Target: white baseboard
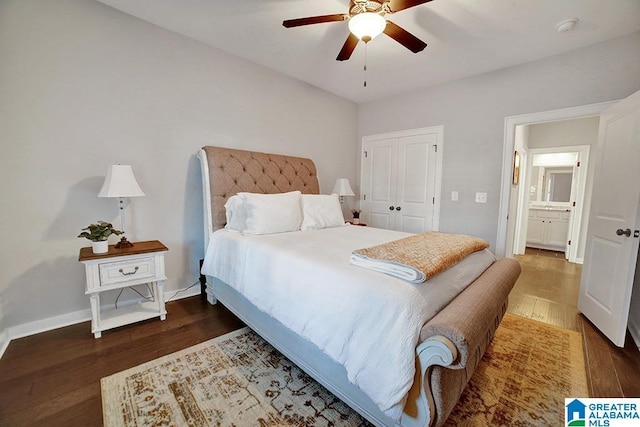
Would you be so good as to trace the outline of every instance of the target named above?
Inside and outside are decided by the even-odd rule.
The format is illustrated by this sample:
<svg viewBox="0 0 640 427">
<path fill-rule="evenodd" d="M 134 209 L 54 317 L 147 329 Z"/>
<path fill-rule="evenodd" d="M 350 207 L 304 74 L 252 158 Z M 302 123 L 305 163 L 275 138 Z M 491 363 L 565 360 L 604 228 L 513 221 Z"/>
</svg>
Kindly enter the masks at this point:
<svg viewBox="0 0 640 427">
<path fill-rule="evenodd" d="M 11 340 L 16 339 L 59 328 L 83 322 L 91 319 L 91 314 L 89 309 L 81 311 L 74 312 L 35 321 L 7 328 L 0 334 L 0 358 L 3 355 Z"/>
<path fill-rule="evenodd" d="M 0 358 L 2 357 L 11 340 L 33 335 L 71 325 L 91 320 L 91 312 L 89 308 L 85 310 L 78 311 L 35 321 L 7 328 L 0 333 Z M 165 292 L 165 301 L 167 302 L 198 295 L 200 294 L 200 284 L 184 290 L 173 290 Z M 123 302 L 122 306 L 132 305 L 141 301 L 132 300 L 131 301 Z M 91 333 L 89 328 L 88 333 Z"/>
<path fill-rule="evenodd" d="M 200 283 L 198 283 L 192 287 L 183 290 L 175 291 L 171 291 L 165 292 L 165 302 L 173 301 L 193 296 L 200 295 L 201 293 Z"/>
<path fill-rule="evenodd" d="M 68 326 L 87 321 L 91 319 L 91 313 L 90 309 L 74 312 L 35 321 L 11 327 L 8 328 L 8 335 L 11 340 L 20 338 Z"/>
</svg>

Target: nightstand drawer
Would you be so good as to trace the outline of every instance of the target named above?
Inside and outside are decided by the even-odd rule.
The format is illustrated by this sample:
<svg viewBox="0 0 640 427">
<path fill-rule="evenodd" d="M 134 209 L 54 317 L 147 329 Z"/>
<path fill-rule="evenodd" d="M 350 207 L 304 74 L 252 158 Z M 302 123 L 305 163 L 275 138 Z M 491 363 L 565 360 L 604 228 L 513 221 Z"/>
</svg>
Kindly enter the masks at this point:
<svg viewBox="0 0 640 427">
<path fill-rule="evenodd" d="M 100 285 L 105 286 L 139 279 L 152 278 L 156 277 L 156 271 L 154 257 L 146 257 L 133 260 L 107 263 L 99 265 Z"/>
</svg>

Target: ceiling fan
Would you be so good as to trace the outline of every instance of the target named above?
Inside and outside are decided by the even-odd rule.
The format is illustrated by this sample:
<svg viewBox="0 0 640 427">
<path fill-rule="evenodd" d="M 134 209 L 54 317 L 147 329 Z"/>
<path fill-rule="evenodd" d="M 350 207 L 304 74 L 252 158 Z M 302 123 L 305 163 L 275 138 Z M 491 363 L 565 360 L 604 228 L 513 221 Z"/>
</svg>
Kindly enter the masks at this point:
<svg viewBox="0 0 640 427">
<path fill-rule="evenodd" d="M 283 21 L 283 26 L 289 28 L 321 23 L 349 20 L 349 27 L 350 33 L 336 59 L 340 61 L 349 60 L 360 39 L 367 43 L 382 32 L 415 53 L 422 51 L 427 44 L 402 28 L 385 18 L 385 16 L 406 9 L 426 3 L 433 0 L 350 0 L 349 13 L 317 16 L 287 20 Z"/>
</svg>

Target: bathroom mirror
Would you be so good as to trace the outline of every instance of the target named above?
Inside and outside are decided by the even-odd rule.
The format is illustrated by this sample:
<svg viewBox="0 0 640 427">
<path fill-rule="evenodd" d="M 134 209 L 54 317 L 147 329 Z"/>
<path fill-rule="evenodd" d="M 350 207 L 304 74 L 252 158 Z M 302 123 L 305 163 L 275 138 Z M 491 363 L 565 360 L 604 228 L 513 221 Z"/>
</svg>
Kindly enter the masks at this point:
<svg viewBox="0 0 640 427">
<path fill-rule="evenodd" d="M 561 205 L 570 203 L 571 189 L 573 177 L 573 169 L 565 167 L 549 167 L 537 166 L 532 168 L 530 195 L 530 203 L 551 203 Z"/>
<path fill-rule="evenodd" d="M 573 172 L 571 169 L 557 168 L 545 168 L 546 177 L 544 188 L 543 187 L 545 201 L 554 202 L 570 202 L 571 187 L 573 176 Z"/>
<path fill-rule="evenodd" d="M 537 153 L 533 155 L 530 182 L 530 191 L 529 200 L 531 205 L 538 205 L 543 204 L 547 207 L 552 206 L 565 207 L 570 205 L 574 166 L 577 161 L 577 152 L 563 152 L 559 153 Z"/>
</svg>

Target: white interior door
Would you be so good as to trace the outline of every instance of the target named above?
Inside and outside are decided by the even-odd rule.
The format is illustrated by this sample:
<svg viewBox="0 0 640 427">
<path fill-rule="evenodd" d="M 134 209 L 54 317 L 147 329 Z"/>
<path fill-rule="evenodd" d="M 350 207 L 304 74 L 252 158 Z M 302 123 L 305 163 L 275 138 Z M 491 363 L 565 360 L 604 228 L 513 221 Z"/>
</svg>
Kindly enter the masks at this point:
<svg viewBox="0 0 640 427">
<path fill-rule="evenodd" d="M 638 251 L 640 187 L 640 169 L 637 164 L 640 159 L 640 91 L 603 112 L 601 116 L 599 139 L 595 154 L 595 171 L 585 258 L 577 308 L 589 319 L 617 346 L 623 346 L 625 338 Z"/>
<path fill-rule="evenodd" d="M 442 127 L 434 127 L 374 136 L 363 138 L 363 148 L 361 186 L 361 206 L 366 223 L 373 227 L 397 230 L 413 233 L 438 230 L 440 193 L 442 137 Z"/>
<path fill-rule="evenodd" d="M 437 153 L 436 136 L 432 134 L 423 134 L 399 139 L 398 152 L 398 166 L 397 193 L 395 205 L 395 229 L 411 233 L 419 233 L 433 230 L 433 225 L 435 201 L 435 188 L 436 182 L 435 177 Z"/>
<path fill-rule="evenodd" d="M 376 228 L 395 229 L 395 213 L 397 170 L 397 160 L 398 142 L 397 138 L 390 138 L 367 142 L 364 148 L 364 156 L 362 164 L 362 175 L 361 190 L 363 199 L 361 203 L 366 215 L 368 225 Z"/>
</svg>

